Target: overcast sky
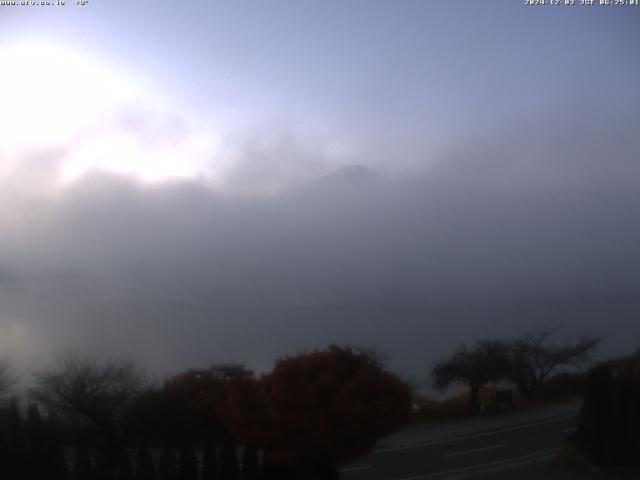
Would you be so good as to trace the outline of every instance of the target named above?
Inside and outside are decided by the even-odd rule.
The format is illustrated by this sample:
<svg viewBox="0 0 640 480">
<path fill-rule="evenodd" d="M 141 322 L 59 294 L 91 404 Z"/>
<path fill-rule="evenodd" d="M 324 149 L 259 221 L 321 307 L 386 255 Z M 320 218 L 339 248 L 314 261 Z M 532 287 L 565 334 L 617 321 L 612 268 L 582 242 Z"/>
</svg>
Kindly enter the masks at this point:
<svg viewBox="0 0 640 480">
<path fill-rule="evenodd" d="M 249 1 L 135 2 L 90 0 L 87 6 L 0 6 L 0 349 L 23 375 L 45 366 L 52 354 L 69 348 L 136 357 L 154 374 L 232 360 L 264 372 L 276 357 L 337 342 L 379 347 L 394 355 L 389 365 L 401 374 L 422 380 L 432 362 L 458 344 L 491 335 L 509 337 L 541 324 L 560 323 L 566 336 L 589 332 L 604 336 L 603 355 L 640 348 L 640 137 L 638 133 L 640 114 L 640 7 L 526 7 L 520 1 Z"/>
</svg>

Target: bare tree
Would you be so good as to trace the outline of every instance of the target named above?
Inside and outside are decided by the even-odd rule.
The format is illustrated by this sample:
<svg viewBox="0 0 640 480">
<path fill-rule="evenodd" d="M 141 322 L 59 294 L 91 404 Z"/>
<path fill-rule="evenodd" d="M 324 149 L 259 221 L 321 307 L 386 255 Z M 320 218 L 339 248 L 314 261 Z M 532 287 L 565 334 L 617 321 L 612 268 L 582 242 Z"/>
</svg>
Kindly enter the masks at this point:
<svg viewBox="0 0 640 480">
<path fill-rule="evenodd" d="M 462 344 L 452 355 L 436 364 L 433 368 L 431 373 L 434 384 L 437 389 L 444 390 L 456 383 L 468 386 L 470 390 L 470 405 L 472 413 L 479 413 L 478 395 L 480 388 L 489 383 L 498 381 L 506 377 L 509 370 L 508 346 L 503 342 L 495 340 L 482 340 L 475 343 L 472 347 Z"/>
<path fill-rule="evenodd" d="M 559 341 L 553 341 L 559 329 L 558 327 L 545 327 L 512 340 L 509 347 L 510 361 L 509 379 L 514 382 L 521 394 L 526 398 L 531 398 L 552 372 L 562 367 L 574 367 L 585 363 L 600 342 L 599 338 L 590 335 L 586 335 L 576 338 L 566 338 Z"/>
<path fill-rule="evenodd" d="M 118 446 L 122 432 L 122 420 L 125 409 L 141 388 L 143 381 L 143 375 L 135 362 L 130 360 L 111 360 L 101 361 L 90 355 L 68 352 L 59 357 L 51 368 L 37 375 L 38 386 L 32 390 L 32 397 L 46 406 L 52 411 L 94 432 L 103 443 L 105 450 L 111 451 Z"/>
<path fill-rule="evenodd" d="M 11 372 L 10 366 L 7 360 L 0 360 L 0 398 L 7 394 L 11 390 L 15 384 L 17 380 L 15 376 Z"/>
</svg>

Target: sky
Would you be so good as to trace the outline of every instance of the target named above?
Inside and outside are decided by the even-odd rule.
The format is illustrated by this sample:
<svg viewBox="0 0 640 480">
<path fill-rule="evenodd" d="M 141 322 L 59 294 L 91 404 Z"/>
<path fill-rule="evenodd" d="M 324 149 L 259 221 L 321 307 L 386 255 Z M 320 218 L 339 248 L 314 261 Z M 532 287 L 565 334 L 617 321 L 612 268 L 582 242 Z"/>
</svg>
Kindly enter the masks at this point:
<svg viewBox="0 0 640 480">
<path fill-rule="evenodd" d="M 0 6 L 0 351 L 25 378 L 46 366 L 54 354 L 68 349 L 136 358 L 154 375 L 223 362 L 241 362 L 258 371 L 268 371 L 275 358 L 335 343 L 377 347 L 390 354 L 389 367 L 409 379 L 424 380 L 432 363 L 459 344 L 490 336 L 507 338 L 552 322 L 562 327 L 562 335 L 596 334 L 603 337 L 601 355 L 620 354 L 640 347 L 640 137 L 638 133 L 640 114 L 640 6 L 526 6 L 521 1 L 251 1 L 135 2 L 90 0 L 86 5 Z"/>
</svg>

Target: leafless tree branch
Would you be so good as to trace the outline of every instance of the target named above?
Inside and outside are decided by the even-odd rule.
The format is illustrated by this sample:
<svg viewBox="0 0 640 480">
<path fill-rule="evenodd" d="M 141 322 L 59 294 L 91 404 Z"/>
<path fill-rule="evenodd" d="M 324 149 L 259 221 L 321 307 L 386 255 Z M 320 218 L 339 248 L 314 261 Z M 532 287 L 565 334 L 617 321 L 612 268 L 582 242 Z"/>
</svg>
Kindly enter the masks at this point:
<svg viewBox="0 0 640 480">
<path fill-rule="evenodd" d="M 37 375 L 38 386 L 32 390 L 32 397 L 53 411 L 69 419 L 91 427 L 107 441 L 112 441 L 117 437 L 119 425 L 125 408 L 140 390 L 143 384 L 143 374 L 135 362 L 131 360 L 112 360 L 100 361 L 91 355 L 68 352 L 57 358 L 53 366 Z"/>
</svg>

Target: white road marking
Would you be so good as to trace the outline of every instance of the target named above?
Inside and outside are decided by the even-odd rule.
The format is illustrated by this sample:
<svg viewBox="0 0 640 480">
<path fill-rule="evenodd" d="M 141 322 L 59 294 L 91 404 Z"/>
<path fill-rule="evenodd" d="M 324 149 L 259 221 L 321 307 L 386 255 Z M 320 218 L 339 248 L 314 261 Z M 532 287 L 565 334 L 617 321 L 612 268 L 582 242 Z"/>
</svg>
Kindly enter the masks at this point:
<svg viewBox="0 0 640 480">
<path fill-rule="evenodd" d="M 558 449 L 548 449 L 530 454 L 497 461 L 479 464 L 468 467 L 437 472 L 429 474 L 407 477 L 399 480 L 425 480 L 438 478 L 441 480 L 452 480 L 462 478 L 471 474 L 484 473 L 502 470 L 528 464 L 537 461 L 546 460 L 552 458 L 556 453 Z"/>
<path fill-rule="evenodd" d="M 372 454 L 388 453 L 411 449 L 438 445 L 476 438 L 484 437 L 506 432 L 529 428 L 534 426 L 562 421 L 571 418 L 577 417 L 578 413 L 566 415 L 536 422 L 494 430 L 489 432 L 474 434 L 437 441 L 429 442 L 416 443 L 404 446 L 383 448 L 373 451 Z"/>
<path fill-rule="evenodd" d="M 499 444 L 485 447 L 468 450 L 464 451 L 451 453 L 443 455 L 445 457 L 455 457 L 463 455 L 470 454 L 483 451 L 496 449 L 501 448 L 507 446 L 507 443 L 501 443 L 503 444 Z"/>
</svg>

